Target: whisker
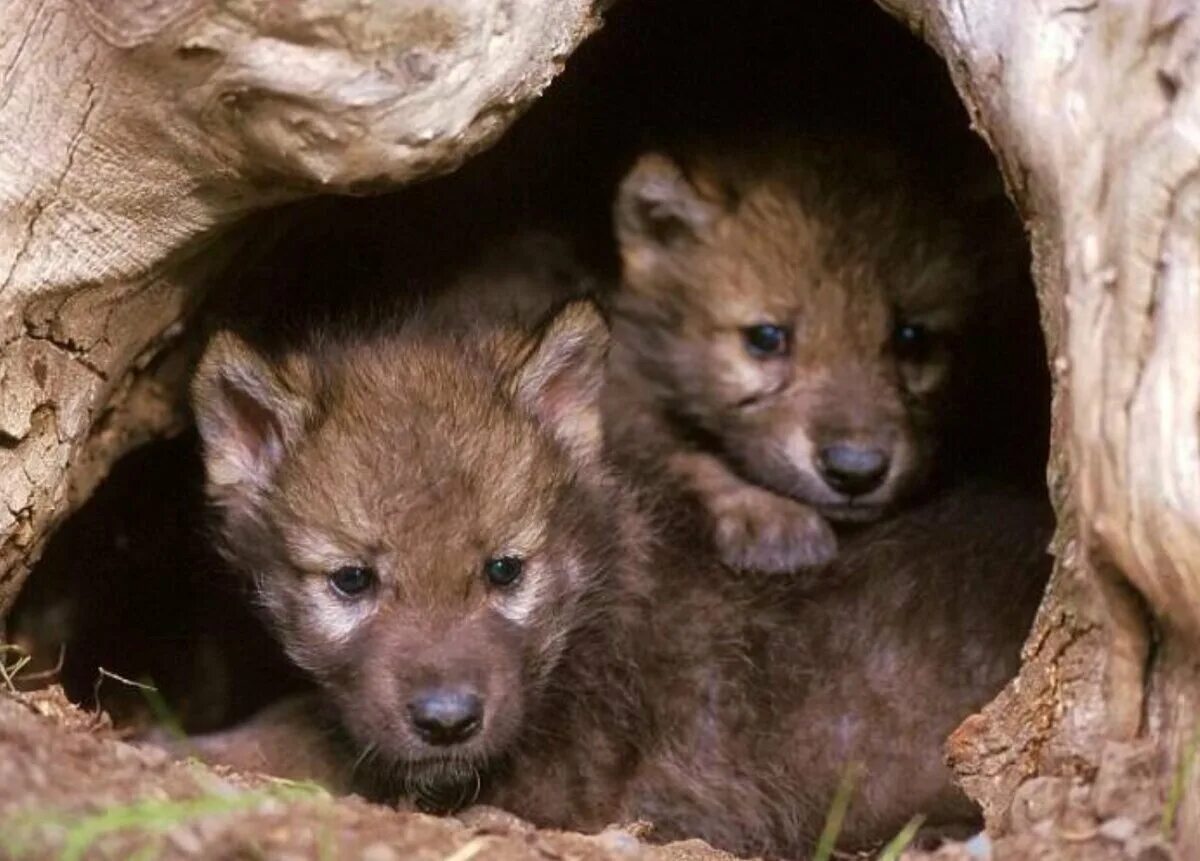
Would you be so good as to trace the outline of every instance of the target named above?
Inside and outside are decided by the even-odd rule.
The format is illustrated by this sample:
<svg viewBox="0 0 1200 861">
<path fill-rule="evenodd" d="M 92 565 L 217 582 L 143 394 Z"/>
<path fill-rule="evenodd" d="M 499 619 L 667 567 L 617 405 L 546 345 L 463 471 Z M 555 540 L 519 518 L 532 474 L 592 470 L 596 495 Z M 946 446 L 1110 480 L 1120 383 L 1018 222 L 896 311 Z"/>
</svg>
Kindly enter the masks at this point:
<svg viewBox="0 0 1200 861">
<path fill-rule="evenodd" d="M 351 779 L 353 780 L 360 766 L 369 759 L 376 749 L 376 743 L 372 741 L 365 745 L 355 760 L 351 769 Z"/>
</svg>

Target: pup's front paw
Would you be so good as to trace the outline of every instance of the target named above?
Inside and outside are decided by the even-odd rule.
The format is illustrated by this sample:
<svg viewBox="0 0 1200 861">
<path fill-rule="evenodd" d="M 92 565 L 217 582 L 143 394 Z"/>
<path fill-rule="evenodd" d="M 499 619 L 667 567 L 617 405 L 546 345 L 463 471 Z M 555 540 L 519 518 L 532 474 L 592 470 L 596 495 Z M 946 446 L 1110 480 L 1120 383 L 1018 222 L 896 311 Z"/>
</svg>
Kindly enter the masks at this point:
<svg viewBox="0 0 1200 861">
<path fill-rule="evenodd" d="M 829 523 L 813 508 L 753 486 L 746 485 L 708 499 L 708 503 L 714 524 L 714 542 L 723 562 L 732 568 L 769 573 L 785 573 L 826 564 L 837 555 L 837 539 Z"/>
</svg>

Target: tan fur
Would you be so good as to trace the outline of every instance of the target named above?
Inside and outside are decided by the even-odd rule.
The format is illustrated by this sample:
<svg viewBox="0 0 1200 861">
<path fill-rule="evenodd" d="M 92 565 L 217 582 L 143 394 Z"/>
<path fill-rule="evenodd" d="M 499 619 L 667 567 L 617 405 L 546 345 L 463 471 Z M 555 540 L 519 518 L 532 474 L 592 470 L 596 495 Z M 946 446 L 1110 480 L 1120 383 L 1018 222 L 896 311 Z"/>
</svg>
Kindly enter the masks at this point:
<svg viewBox="0 0 1200 861">
<path fill-rule="evenodd" d="M 845 140 L 789 139 L 770 141 L 757 150 L 694 152 L 674 159 L 658 154 L 644 155 L 623 182 L 614 211 L 623 269 L 614 322 L 614 437 L 617 449 L 640 469 L 665 470 L 700 500 L 721 556 L 734 567 L 783 572 L 827 561 L 837 550 L 831 521 L 873 520 L 923 483 L 934 459 L 962 334 L 977 293 L 971 257 L 947 208 L 911 182 L 890 153 Z M 886 456 L 886 472 L 876 487 L 845 493 L 822 476 L 818 455 L 833 445 L 857 446 Z M 745 328 L 764 323 L 785 327 L 791 335 L 786 355 L 755 357 L 747 349 Z M 897 326 L 917 323 L 930 333 L 928 354 L 906 356 L 897 349 Z"/>
<path fill-rule="evenodd" d="M 617 820 L 650 819 L 660 839 L 697 836 L 737 853 L 800 856 L 811 848 L 841 775 L 857 761 L 867 769 L 842 835 L 847 847 L 887 838 L 917 811 L 939 824 L 975 816 L 941 762 L 940 744 L 956 723 L 991 697 L 1013 672 L 1044 574 L 1044 505 L 1002 492 L 968 489 L 878 525 L 845 547 L 829 587 L 814 597 L 791 579 L 731 578 L 681 533 L 659 533 L 634 484 L 608 467 L 597 437 L 608 335 L 594 308 L 575 302 L 532 336 L 481 321 L 453 328 L 419 319 L 391 328 L 320 338 L 272 360 L 230 336 L 215 339 L 197 372 L 194 393 L 224 548 L 233 564 L 256 578 L 269 622 L 293 659 L 313 676 L 336 735 L 295 709 L 203 749 L 289 757 L 281 733 L 323 764 L 318 770 L 380 799 L 411 798 L 426 809 L 453 810 L 478 799 L 547 826 L 592 830 Z M 413 698 L 433 684 L 473 688 L 485 704 L 478 733 L 451 746 L 424 742 L 410 720 Z M 338 596 L 330 575 L 346 564 L 369 565 L 378 573 L 376 587 L 357 597 Z M 487 582 L 481 566 L 496 555 L 522 555 L 526 572 L 508 587 Z"/>
</svg>

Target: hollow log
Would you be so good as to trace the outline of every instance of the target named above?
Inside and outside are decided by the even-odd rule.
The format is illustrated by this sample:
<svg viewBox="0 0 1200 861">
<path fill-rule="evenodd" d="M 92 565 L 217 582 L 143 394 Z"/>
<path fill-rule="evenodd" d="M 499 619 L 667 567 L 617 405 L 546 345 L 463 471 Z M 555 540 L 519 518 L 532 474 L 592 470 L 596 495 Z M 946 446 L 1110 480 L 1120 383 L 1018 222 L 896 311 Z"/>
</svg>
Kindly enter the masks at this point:
<svg viewBox="0 0 1200 861">
<path fill-rule="evenodd" d="M 270 237 L 227 229 L 252 210 L 305 195 L 378 191 L 451 169 L 487 145 L 544 89 L 576 45 L 597 25 L 599 11 L 591 0 L 522 3 L 511 0 L 426 0 L 368 4 L 347 0 L 140 0 L 43 0 L 0 4 L 0 455 L 0 619 L 10 605 L 47 535 L 94 487 L 121 452 L 176 425 L 185 361 L 157 359 L 180 336 L 205 289 L 234 254 L 245 255 Z"/>
<path fill-rule="evenodd" d="M 1009 824 L 1014 796 L 1027 777 L 1058 775 L 1097 779 L 1122 746 L 1149 750 L 1164 786 L 1193 752 L 1200 709 L 1200 458 L 1200 148 L 1200 14 L 1193 4 L 1176 0 L 1080 3 L 989 0 L 967 4 L 926 0 L 884 0 L 880 4 L 905 21 L 943 56 L 975 124 L 993 148 L 1031 235 L 1043 320 L 1056 383 L 1053 455 L 1049 471 L 1059 513 L 1058 569 L 1026 651 L 1024 671 L 994 705 L 958 731 L 949 751 L 999 831 Z M 1193 769 L 1176 811 L 1181 858 L 1200 855 L 1200 794 Z"/>
<path fill-rule="evenodd" d="M 187 352 L 176 348 L 201 297 L 234 255 L 254 254 L 271 236 L 236 227 L 253 210 L 309 194 L 375 192 L 453 168 L 494 140 L 547 83 L 597 22 L 604 0 L 429 0 L 368 4 L 345 0 L 139 0 L 43 0 L 0 5 L 0 544 L 0 619 L 10 605 L 46 537 L 129 447 L 178 426 Z M 1194 746 L 1200 713 L 1200 156 L 1200 13 L 1187 0 L 875 0 L 941 54 L 978 130 L 990 144 L 1028 229 L 1055 389 L 1050 485 L 1059 516 L 1056 571 L 1026 650 L 1022 673 L 989 708 L 964 723 L 950 741 L 950 758 L 997 835 L 1017 830 L 1067 784 L 1089 786 L 1090 814 L 1102 819 L 1112 807 L 1108 784 L 1136 770 L 1154 807 Z M 1193 769 L 1180 795 L 1174 830 L 1181 857 L 1200 857 L 1200 769 Z"/>
</svg>

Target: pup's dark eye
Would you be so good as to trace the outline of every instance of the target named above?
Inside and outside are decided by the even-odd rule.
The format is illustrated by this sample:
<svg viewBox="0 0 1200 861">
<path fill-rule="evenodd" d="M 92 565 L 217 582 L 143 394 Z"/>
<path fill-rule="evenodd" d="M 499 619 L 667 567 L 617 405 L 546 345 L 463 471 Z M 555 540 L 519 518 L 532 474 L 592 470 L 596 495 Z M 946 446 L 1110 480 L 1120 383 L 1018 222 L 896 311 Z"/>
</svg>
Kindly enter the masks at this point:
<svg viewBox="0 0 1200 861">
<path fill-rule="evenodd" d="M 744 342 L 749 353 L 758 358 L 762 358 L 782 355 L 787 352 L 789 339 L 789 332 L 786 328 L 772 324 L 759 324 L 743 329 Z"/>
<path fill-rule="evenodd" d="M 903 361 L 918 362 L 925 360 L 931 353 L 935 337 L 925 325 L 917 323 L 899 323 L 894 329 L 892 337 L 893 347 L 898 358 Z"/>
<path fill-rule="evenodd" d="M 355 597 L 361 595 L 374 585 L 376 578 L 375 572 L 370 568 L 359 566 L 345 566 L 333 572 L 329 577 L 330 583 L 337 592 L 346 597 Z"/>
<path fill-rule="evenodd" d="M 492 585 L 504 587 L 510 585 L 518 579 L 523 569 L 523 560 L 513 556 L 506 556 L 489 559 L 484 564 L 484 575 Z"/>
</svg>

